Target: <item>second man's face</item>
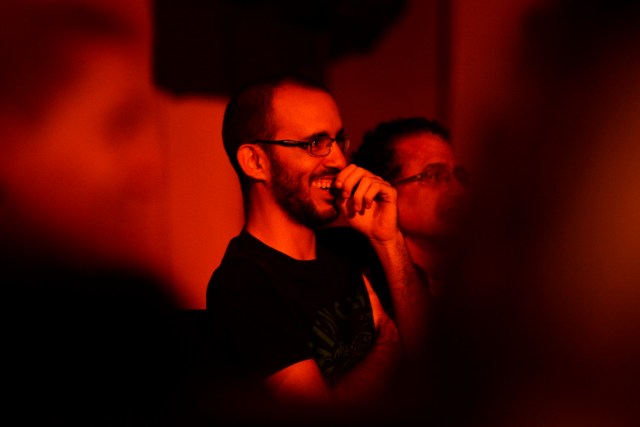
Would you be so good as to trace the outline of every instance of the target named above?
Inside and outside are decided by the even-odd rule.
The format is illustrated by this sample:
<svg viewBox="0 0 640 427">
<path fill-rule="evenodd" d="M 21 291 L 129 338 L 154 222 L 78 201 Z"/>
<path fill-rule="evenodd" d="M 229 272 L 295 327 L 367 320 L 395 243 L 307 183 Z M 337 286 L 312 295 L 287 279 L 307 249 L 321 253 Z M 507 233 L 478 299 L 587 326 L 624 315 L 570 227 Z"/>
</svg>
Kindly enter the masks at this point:
<svg viewBox="0 0 640 427">
<path fill-rule="evenodd" d="M 405 234 L 421 238 L 426 238 L 451 235 L 458 232 L 466 212 L 465 203 L 466 189 L 463 177 L 464 170 L 458 162 L 449 144 L 436 135 L 425 133 L 420 133 L 401 138 L 396 143 L 396 158 L 402 166 L 400 178 L 413 176 L 422 172 L 450 174 L 450 179 L 427 179 L 412 181 L 397 185 L 398 195 L 399 225 Z"/>
<path fill-rule="evenodd" d="M 346 160 L 338 145 L 334 143 L 330 153 L 325 157 L 315 157 L 310 155 L 305 148 L 273 146 L 271 160 L 271 186 L 276 202 L 292 219 L 308 227 L 315 228 L 329 223 L 337 219 L 339 212 L 336 200 L 331 189 L 335 175 L 346 166 Z M 277 90 L 272 102 L 276 132 L 272 139 L 284 140 L 308 141 L 319 135 L 327 135 L 334 138 L 343 130 L 342 121 L 336 104 L 332 97 L 323 91 L 288 85 Z"/>
</svg>

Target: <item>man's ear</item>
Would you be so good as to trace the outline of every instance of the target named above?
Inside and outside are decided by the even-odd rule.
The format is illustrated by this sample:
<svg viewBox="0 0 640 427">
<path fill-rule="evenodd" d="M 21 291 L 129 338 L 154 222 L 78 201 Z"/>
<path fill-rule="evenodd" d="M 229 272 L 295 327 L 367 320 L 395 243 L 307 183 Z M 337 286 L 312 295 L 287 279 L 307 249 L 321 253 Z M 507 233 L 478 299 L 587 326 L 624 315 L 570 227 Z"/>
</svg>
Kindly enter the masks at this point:
<svg viewBox="0 0 640 427">
<path fill-rule="evenodd" d="M 265 152 L 254 144 L 244 144 L 237 150 L 237 159 L 240 166 L 246 175 L 250 178 L 263 181 L 267 179 L 268 171 L 268 163 Z"/>
</svg>

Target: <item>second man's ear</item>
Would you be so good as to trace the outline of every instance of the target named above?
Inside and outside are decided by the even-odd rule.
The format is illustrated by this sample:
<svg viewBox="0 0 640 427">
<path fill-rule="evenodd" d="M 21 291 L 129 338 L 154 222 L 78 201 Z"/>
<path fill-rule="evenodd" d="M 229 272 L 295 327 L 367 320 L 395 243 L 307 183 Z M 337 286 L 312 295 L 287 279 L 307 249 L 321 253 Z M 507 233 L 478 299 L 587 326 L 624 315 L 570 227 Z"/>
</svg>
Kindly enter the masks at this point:
<svg viewBox="0 0 640 427">
<path fill-rule="evenodd" d="M 255 144 L 244 144 L 237 150 L 237 159 L 240 166 L 247 176 L 254 179 L 263 181 L 267 179 L 268 175 L 268 160 L 265 152 Z"/>
</svg>

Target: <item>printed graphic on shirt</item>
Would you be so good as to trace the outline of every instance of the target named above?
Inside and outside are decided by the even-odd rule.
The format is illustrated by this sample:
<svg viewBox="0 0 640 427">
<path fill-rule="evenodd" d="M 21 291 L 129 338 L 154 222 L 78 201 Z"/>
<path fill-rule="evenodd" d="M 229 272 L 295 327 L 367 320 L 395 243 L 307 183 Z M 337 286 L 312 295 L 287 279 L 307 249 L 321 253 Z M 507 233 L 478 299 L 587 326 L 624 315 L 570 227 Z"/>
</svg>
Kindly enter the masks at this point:
<svg viewBox="0 0 640 427">
<path fill-rule="evenodd" d="M 317 317 L 312 328 L 311 338 L 309 345 L 314 352 L 315 359 L 327 383 L 332 385 L 361 358 L 367 353 L 373 344 L 374 336 L 373 318 L 369 299 L 362 292 L 357 291 L 353 297 L 348 297 L 341 301 L 336 301 L 332 306 L 323 308 L 317 312 Z"/>
</svg>

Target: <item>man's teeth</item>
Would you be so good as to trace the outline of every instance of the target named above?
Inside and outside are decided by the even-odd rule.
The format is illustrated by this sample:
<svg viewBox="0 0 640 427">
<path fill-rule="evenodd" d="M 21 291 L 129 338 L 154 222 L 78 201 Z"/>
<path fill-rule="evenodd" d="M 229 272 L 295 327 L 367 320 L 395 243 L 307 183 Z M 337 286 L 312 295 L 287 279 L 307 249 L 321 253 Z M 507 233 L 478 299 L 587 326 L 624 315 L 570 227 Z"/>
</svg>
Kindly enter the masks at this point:
<svg viewBox="0 0 640 427">
<path fill-rule="evenodd" d="M 312 182 L 312 186 L 325 190 L 329 190 L 332 186 L 333 180 L 329 179 L 323 179 L 321 180 L 316 180 Z"/>
</svg>

